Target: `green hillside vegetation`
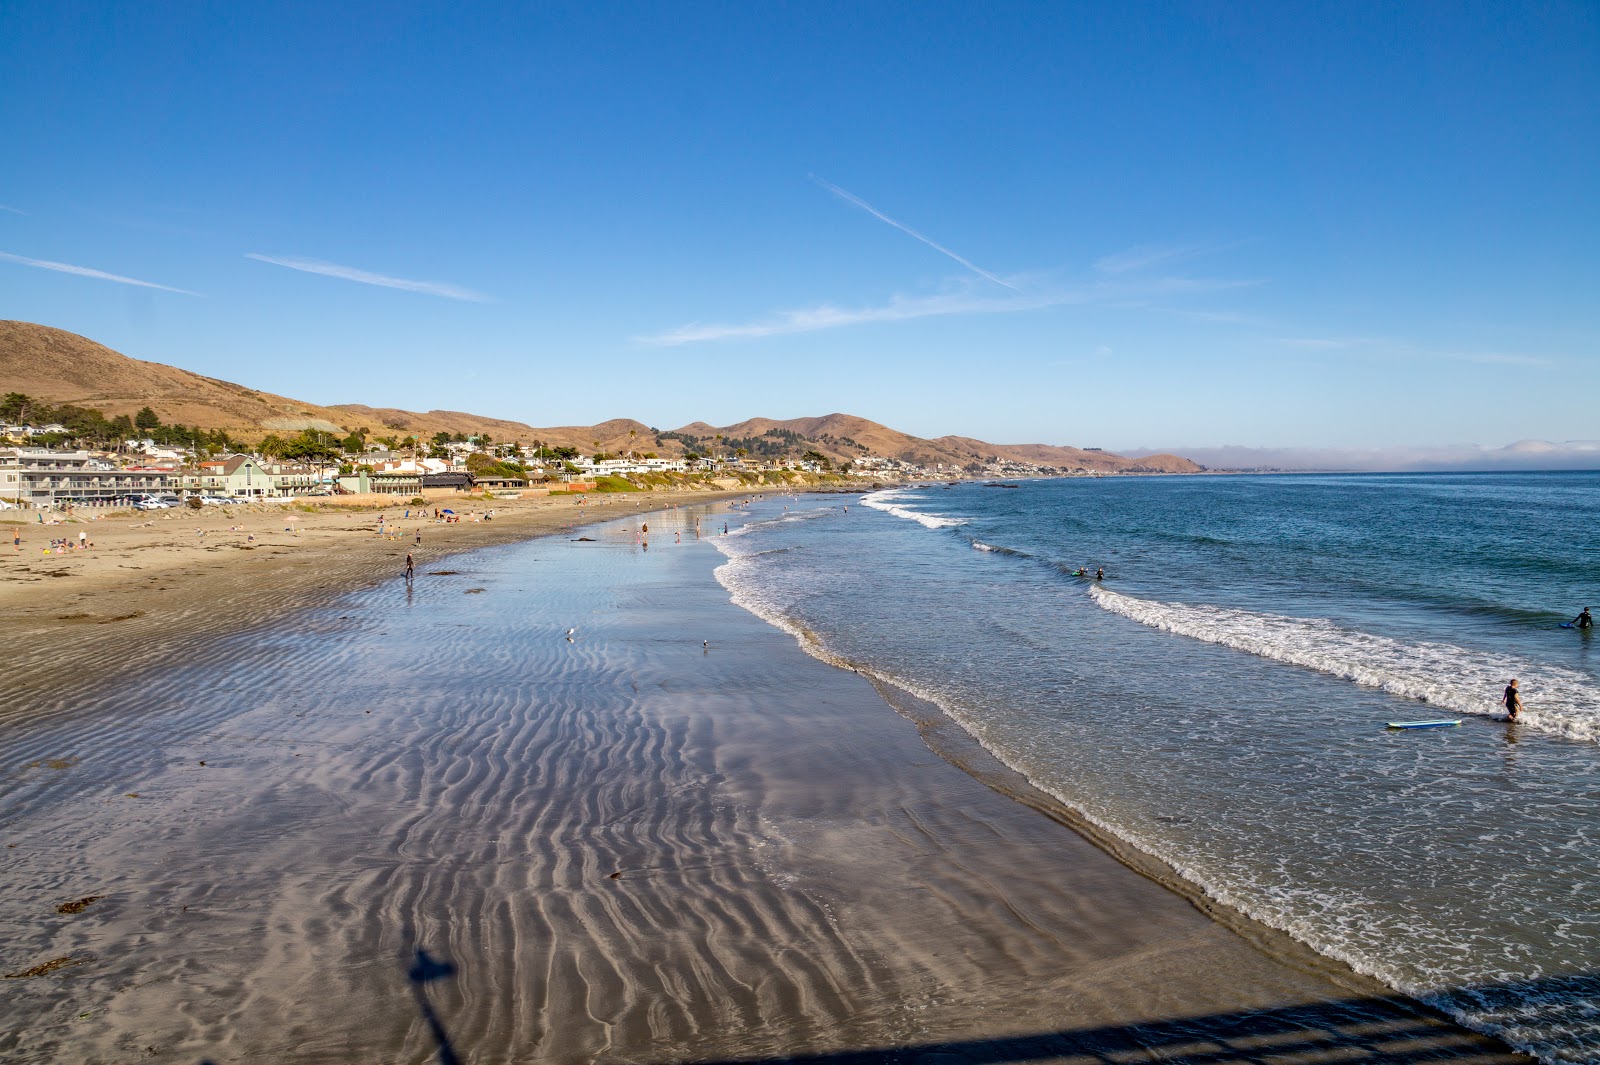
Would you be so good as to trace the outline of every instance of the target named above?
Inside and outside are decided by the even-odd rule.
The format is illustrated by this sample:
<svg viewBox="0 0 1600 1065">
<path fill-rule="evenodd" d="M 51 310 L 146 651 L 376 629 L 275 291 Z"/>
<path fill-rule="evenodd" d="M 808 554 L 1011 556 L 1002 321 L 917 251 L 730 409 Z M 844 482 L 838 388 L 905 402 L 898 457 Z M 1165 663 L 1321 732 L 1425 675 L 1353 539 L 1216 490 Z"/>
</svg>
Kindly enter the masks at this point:
<svg viewBox="0 0 1600 1065">
<path fill-rule="evenodd" d="M 633 483 L 621 476 L 613 475 L 604 475 L 595 479 L 595 492 L 634 492 L 642 490 L 640 486 Z"/>
</svg>

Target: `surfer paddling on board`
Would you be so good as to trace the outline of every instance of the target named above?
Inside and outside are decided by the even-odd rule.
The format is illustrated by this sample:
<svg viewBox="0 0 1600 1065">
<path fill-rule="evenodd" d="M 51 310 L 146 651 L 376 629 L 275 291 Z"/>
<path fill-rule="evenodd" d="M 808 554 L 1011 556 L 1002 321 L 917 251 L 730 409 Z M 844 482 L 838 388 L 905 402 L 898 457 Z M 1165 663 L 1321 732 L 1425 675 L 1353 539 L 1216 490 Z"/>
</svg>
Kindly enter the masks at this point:
<svg viewBox="0 0 1600 1065">
<path fill-rule="evenodd" d="M 1502 699 L 1502 703 L 1506 707 L 1508 715 L 1507 719 L 1510 723 L 1515 721 L 1522 707 L 1522 703 L 1518 687 L 1518 680 L 1513 677 L 1505 689 Z"/>
<path fill-rule="evenodd" d="M 1590 629 L 1593 625 L 1593 621 L 1589 607 L 1584 607 L 1578 616 L 1574 618 L 1570 624 L 1574 627 L 1580 629 Z"/>
</svg>

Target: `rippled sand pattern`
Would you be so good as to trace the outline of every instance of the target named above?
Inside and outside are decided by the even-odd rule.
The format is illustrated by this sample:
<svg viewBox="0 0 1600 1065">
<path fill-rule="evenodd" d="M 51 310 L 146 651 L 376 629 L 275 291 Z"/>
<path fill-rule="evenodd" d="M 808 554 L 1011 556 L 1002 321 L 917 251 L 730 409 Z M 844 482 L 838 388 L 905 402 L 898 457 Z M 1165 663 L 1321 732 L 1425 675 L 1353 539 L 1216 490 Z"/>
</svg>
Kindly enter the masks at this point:
<svg viewBox="0 0 1600 1065">
<path fill-rule="evenodd" d="M 1132 874 L 1071 832 L 941 762 L 859 677 L 811 661 L 785 636 L 731 606 L 708 572 L 720 559 L 701 543 L 640 548 L 615 527 L 591 545 L 549 540 L 463 556 L 452 574 L 375 587 L 264 633 L 197 642 L 192 654 L 94 691 L 62 691 L 30 708 L 10 704 L 0 770 L 0 966 L 0 1056 L 7 1061 L 548 1062 L 749 1060 L 1136 1023 L 1326 1000 L 1368 989 L 1273 961 L 1156 884 Z M 1456 1034 L 1449 1053 L 1498 1060 L 1493 1048 Z M 1444 1026 L 1409 1016 L 1436 1045 Z M 1386 1007 L 1344 1008 L 1348 1017 L 1388 1016 Z M 73 914 L 56 907 L 97 896 Z"/>
</svg>

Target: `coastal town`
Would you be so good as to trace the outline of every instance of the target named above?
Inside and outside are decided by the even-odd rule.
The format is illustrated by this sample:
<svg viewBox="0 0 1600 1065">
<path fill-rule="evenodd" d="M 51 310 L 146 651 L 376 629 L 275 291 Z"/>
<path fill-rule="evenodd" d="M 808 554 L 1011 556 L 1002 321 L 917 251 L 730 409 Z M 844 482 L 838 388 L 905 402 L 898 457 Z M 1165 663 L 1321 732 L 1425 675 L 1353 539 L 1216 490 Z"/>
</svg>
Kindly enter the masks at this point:
<svg viewBox="0 0 1600 1065">
<path fill-rule="evenodd" d="M 496 442 L 485 435 L 439 432 L 430 438 L 304 429 L 286 439 L 271 433 L 250 445 L 222 433 L 165 425 L 147 406 L 132 418 L 105 419 L 92 411 L 77 423 L 12 419 L 0 425 L 0 508 L 131 506 L 141 509 L 336 497 L 370 497 L 370 502 L 476 493 L 509 500 L 565 492 L 818 487 L 972 478 L 1096 475 L 1097 470 L 1063 468 L 995 456 L 988 462 L 922 464 L 867 452 L 839 461 L 792 434 L 777 434 L 767 454 L 751 455 L 751 447 L 723 445 L 716 439 L 685 445 L 681 434 L 657 434 L 656 441 L 677 445 L 679 456 L 632 448 L 620 454 L 533 441 Z M 39 407 L 23 394 L 9 393 L 0 407 L 0 416 Z"/>
</svg>

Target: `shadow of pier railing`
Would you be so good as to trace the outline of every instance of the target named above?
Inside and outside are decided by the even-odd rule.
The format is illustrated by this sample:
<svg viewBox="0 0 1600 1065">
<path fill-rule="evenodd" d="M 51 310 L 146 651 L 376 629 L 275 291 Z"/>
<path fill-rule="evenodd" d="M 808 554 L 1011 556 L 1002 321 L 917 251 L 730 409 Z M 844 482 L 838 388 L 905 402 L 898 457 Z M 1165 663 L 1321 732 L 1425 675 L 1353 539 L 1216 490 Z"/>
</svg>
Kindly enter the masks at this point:
<svg viewBox="0 0 1600 1065">
<path fill-rule="evenodd" d="M 1131 1065 L 1138 1062 L 1194 1065 L 1330 1065 L 1355 1062 L 1383 1065 L 1534 1065 L 1535 1059 L 1515 1050 L 1501 1039 L 1469 1030 L 1433 1009 L 1399 996 L 1359 998 L 1111 1026 L 1070 1028 L 1008 1037 L 909 1044 L 866 1049 L 715 1059 L 701 1056 L 678 1060 L 703 1065 L 1005 1065 L 1048 1062 L 1054 1065 Z M 1600 975 L 1591 974 L 1457 989 L 1444 997 L 1454 1004 L 1487 1014 L 1523 1033 L 1563 1031 L 1562 1057 L 1600 1063 Z"/>
</svg>

